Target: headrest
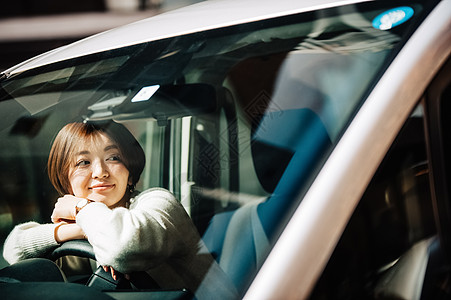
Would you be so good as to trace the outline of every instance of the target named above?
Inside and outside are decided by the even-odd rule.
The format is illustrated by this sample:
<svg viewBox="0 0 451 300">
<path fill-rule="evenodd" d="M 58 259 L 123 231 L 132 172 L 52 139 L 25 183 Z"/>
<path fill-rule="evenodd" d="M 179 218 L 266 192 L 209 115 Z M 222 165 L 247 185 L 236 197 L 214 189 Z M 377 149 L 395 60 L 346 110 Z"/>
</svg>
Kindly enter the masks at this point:
<svg viewBox="0 0 451 300">
<path fill-rule="evenodd" d="M 267 192 L 272 193 L 278 183 L 288 164 L 296 151 L 301 151 L 305 153 L 305 159 L 311 160 L 319 145 L 323 145 L 325 139 L 329 140 L 325 127 L 316 113 L 309 109 L 304 108 L 302 109 L 297 109 L 269 112 L 263 115 L 258 125 L 253 129 L 251 149 L 257 176 L 262 186 Z"/>
</svg>

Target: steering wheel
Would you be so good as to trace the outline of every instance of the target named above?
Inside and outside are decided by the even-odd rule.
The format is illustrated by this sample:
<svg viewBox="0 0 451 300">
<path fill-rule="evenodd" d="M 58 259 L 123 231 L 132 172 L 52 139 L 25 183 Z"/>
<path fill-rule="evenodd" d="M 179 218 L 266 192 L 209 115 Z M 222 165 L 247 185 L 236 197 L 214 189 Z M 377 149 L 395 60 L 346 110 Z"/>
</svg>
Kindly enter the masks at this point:
<svg viewBox="0 0 451 300">
<path fill-rule="evenodd" d="M 61 244 L 60 246 L 56 248 L 49 254 L 48 258 L 54 261 L 64 256 L 71 255 L 80 257 L 89 258 L 95 260 L 95 254 L 92 245 L 86 240 L 71 240 Z"/>
<path fill-rule="evenodd" d="M 86 285 L 92 287 L 103 290 L 120 289 L 131 289 L 132 285 L 139 289 L 154 289 L 159 288 L 158 284 L 153 280 L 147 272 L 143 271 L 128 273 L 130 280 L 126 279 L 120 272 L 115 281 L 109 272 L 105 272 L 103 268 L 100 265 L 94 273 L 91 276 Z M 96 260 L 94 251 L 92 245 L 86 240 L 72 240 L 63 243 L 52 251 L 47 257 L 50 260 L 55 261 L 61 257 L 69 255 Z"/>
</svg>

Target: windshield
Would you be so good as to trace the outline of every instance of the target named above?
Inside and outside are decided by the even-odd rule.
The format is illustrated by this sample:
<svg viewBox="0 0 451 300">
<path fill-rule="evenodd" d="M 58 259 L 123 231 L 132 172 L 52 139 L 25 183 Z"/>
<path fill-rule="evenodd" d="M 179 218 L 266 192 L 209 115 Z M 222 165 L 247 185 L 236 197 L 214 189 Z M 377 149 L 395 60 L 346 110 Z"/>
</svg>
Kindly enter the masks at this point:
<svg viewBox="0 0 451 300">
<path fill-rule="evenodd" d="M 4 239 L 15 225 L 27 221 L 48 222 L 58 195 L 47 178 L 46 165 L 52 141 L 59 130 L 68 122 L 114 120 L 125 125 L 140 143 L 146 155 L 146 165 L 136 189 L 142 191 L 156 186 L 170 190 L 184 206 L 209 250 L 241 293 L 245 290 L 300 200 L 355 113 L 420 18 L 424 7 L 420 4 L 408 4 L 413 16 L 399 18 L 389 24 L 376 25 L 381 15 L 394 8 L 405 7 L 401 1 L 384 3 L 368 3 L 287 16 L 155 41 L 73 59 L 17 74 L 0 82 L 0 160 L 3 166 L 0 172 L 0 233 Z M 243 229 L 247 225 L 261 229 L 257 237 L 238 239 L 238 233 L 251 235 L 254 229 Z M 229 252 L 236 247 L 243 249 L 247 258 L 241 258 Z M 255 209 L 257 218 L 251 217 L 252 213 L 236 214 L 249 206 Z"/>
</svg>

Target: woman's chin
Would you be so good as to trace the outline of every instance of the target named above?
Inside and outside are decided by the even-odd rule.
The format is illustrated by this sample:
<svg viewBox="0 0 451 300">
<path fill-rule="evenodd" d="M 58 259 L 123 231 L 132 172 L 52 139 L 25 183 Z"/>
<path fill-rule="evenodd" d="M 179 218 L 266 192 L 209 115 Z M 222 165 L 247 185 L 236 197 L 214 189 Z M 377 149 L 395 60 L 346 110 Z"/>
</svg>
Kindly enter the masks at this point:
<svg viewBox="0 0 451 300">
<path fill-rule="evenodd" d="M 96 202 L 103 203 L 107 205 L 108 205 L 108 197 L 105 195 L 104 195 L 97 193 L 92 193 L 88 195 L 88 199 Z"/>
</svg>

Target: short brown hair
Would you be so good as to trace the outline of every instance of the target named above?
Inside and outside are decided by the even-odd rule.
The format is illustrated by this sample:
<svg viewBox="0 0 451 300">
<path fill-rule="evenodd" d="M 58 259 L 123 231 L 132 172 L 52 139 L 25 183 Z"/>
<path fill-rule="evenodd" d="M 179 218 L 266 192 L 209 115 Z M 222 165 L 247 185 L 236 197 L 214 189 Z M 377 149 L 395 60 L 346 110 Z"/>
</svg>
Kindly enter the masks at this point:
<svg viewBox="0 0 451 300">
<path fill-rule="evenodd" d="M 105 134 L 116 143 L 123 158 L 123 162 L 130 174 L 131 179 L 133 186 L 137 183 L 143 170 L 145 163 L 145 155 L 141 146 L 131 133 L 123 125 L 110 121 L 105 122 L 89 122 L 85 123 L 77 122 L 68 124 L 61 129 L 57 135 L 54 141 L 50 151 L 47 167 L 50 180 L 60 195 L 69 194 L 70 192 L 69 172 L 72 158 L 77 150 L 77 146 L 82 141 L 93 138 L 102 133 Z"/>
</svg>

